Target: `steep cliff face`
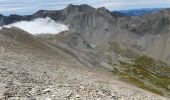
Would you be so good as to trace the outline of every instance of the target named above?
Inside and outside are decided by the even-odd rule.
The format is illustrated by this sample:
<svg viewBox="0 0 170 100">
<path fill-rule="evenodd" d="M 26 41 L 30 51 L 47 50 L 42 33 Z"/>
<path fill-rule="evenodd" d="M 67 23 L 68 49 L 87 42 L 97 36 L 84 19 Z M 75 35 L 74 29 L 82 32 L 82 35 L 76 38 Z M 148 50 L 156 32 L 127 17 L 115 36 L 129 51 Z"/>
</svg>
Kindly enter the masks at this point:
<svg viewBox="0 0 170 100">
<path fill-rule="evenodd" d="M 138 47 L 140 47 L 139 51 L 141 51 L 150 56 L 160 60 L 164 61 L 169 64 L 170 60 L 169 58 L 170 54 L 168 51 L 169 49 L 169 39 L 170 29 L 169 31 L 170 23 L 170 9 L 165 9 L 157 12 L 155 12 L 148 14 L 143 15 L 145 16 L 141 16 L 129 17 L 122 20 L 119 20 L 119 24 L 121 28 L 127 30 L 127 33 L 130 32 L 134 34 L 140 35 L 136 43 L 134 41 L 134 44 L 138 45 Z M 135 40 L 134 38 L 131 39 Z M 121 23 L 122 22 L 124 23 Z"/>
<path fill-rule="evenodd" d="M 123 23 L 122 27 L 130 31 L 130 32 L 137 33 L 141 35 L 150 35 L 150 34 L 152 35 L 164 33 L 170 30 L 167 30 L 169 25 L 170 9 L 165 9 L 160 11 L 159 11 L 143 15 L 143 16 L 128 17 L 124 23 Z"/>
<path fill-rule="evenodd" d="M 33 15 L 34 18 L 39 17 L 50 17 L 55 20 L 58 21 L 62 22 L 70 27 L 70 29 L 73 29 L 78 31 L 83 34 L 84 37 L 87 41 L 96 43 L 102 40 L 104 40 L 104 41 L 108 39 L 116 29 L 116 21 L 120 14 L 115 12 L 116 13 L 110 13 L 107 9 L 103 8 L 96 9 L 87 5 L 79 5 L 81 6 L 75 5 L 69 5 L 69 6 L 62 10 L 58 11 L 39 11 Z"/>
</svg>

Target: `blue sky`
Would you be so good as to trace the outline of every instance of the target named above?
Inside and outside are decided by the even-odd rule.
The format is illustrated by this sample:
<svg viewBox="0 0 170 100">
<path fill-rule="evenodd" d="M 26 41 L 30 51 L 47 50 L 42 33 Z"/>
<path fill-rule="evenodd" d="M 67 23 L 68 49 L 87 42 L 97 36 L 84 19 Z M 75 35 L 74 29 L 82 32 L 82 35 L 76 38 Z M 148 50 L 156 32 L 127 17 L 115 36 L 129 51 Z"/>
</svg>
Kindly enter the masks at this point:
<svg viewBox="0 0 170 100">
<path fill-rule="evenodd" d="M 110 10 L 124 10 L 128 9 L 145 8 L 170 8 L 170 0 L 0 0 L 0 14 L 8 15 L 11 14 L 19 14 L 24 15 L 31 14 L 37 11 L 38 10 L 42 9 L 51 10 L 56 10 L 61 9 L 65 7 L 69 4 L 88 4 L 96 8 L 101 7 L 105 7 L 109 9 Z"/>
</svg>

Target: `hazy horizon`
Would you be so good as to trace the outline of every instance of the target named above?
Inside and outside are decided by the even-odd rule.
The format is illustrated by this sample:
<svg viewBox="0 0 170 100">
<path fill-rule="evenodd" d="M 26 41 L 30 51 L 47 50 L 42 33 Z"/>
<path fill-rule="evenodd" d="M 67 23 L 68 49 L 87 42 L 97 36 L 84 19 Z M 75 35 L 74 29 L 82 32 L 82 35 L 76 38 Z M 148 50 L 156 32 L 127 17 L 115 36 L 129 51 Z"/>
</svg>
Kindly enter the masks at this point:
<svg viewBox="0 0 170 100">
<path fill-rule="evenodd" d="M 40 10 L 49 10 L 49 9 L 40 9 L 35 11 L 34 11 L 31 13 L 26 14 L 20 13 L 10 13 L 6 14 L 0 13 L 1 15 L 5 16 L 16 15 L 14 14 L 19 15 L 23 15 L 21 16 L 27 15 L 31 15 L 39 11 Z M 139 8 L 127 9 L 113 10 L 109 10 L 112 11 L 123 11 L 134 10 L 147 9 L 166 9 L 168 7 L 162 8 L 164 7 L 160 8 L 161 7 L 157 8 Z M 55 9 L 51 9 L 52 10 L 54 10 L 56 10 Z M 61 10 L 60 9 L 56 9 L 57 10 Z M 170 7 L 169 6 L 169 8 L 170 8 Z"/>
<path fill-rule="evenodd" d="M 44 1 L 40 0 L 28 0 L 30 1 L 24 0 L 20 1 L 16 0 L 0 0 L 0 14 L 7 15 L 14 14 L 25 15 L 29 15 L 34 13 L 39 10 L 43 9 L 44 10 L 57 10 L 65 8 L 67 5 L 71 4 L 78 5 L 83 4 L 87 4 L 96 8 L 103 7 L 105 7 L 111 11 L 120 10 L 140 9 L 147 8 L 169 8 L 170 6 L 170 0 L 137 0 L 139 1 L 133 0 L 56 0 L 48 0 Z"/>
</svg>

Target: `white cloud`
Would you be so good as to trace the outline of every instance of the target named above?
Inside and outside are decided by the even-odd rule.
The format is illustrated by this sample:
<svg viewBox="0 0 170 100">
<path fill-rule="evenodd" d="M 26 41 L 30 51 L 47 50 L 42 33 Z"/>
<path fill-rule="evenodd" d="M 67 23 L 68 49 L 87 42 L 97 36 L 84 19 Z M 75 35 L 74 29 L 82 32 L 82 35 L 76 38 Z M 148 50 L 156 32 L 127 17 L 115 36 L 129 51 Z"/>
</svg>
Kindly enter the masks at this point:
<svg viewBox="0 0 170 100">
<path fill-rule="evenodd" d="M 69 29 L 66 25 L 59 23 L 56 22 L 50 18 L 46 17 L 48 18 L 38 18 L 31 21 L 22 21 L 14 23 L 9 25 L 4 26 L 2 27 L 6 27 L 8 28 L 13 27 L 11 26 L 17 27 L 24 30 L 25 31 L 26 31 L 32 34 L 39 34 L 43 33 L 56 34 Z"/>
</svg>

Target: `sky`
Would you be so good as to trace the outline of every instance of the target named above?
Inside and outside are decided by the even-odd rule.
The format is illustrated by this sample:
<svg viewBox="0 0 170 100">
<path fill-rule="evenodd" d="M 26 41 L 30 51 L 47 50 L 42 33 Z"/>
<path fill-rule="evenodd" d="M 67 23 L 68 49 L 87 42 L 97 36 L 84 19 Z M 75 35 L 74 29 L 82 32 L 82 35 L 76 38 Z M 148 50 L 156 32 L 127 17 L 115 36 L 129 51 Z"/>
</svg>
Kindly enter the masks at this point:
<svg viewBox="0 0 170 100">
<path fill-rule="evenodd" d="M 68 5 L 69 4 L 78 4 L 76 5 L 83 4 L 88 4 L 96 8 L 101 7 L 105 7 L 110 10 L 112 11 L 115 10 L 126 10 L 130 9 L 147 8 L 170 8 L 170 0 L 0 0 L 0 14 L 7 15 L 12 14 L 27 15 L 32 14 L 41 9 L 48 10 L 57 10 L 62 9 Z"/>
</svg>

